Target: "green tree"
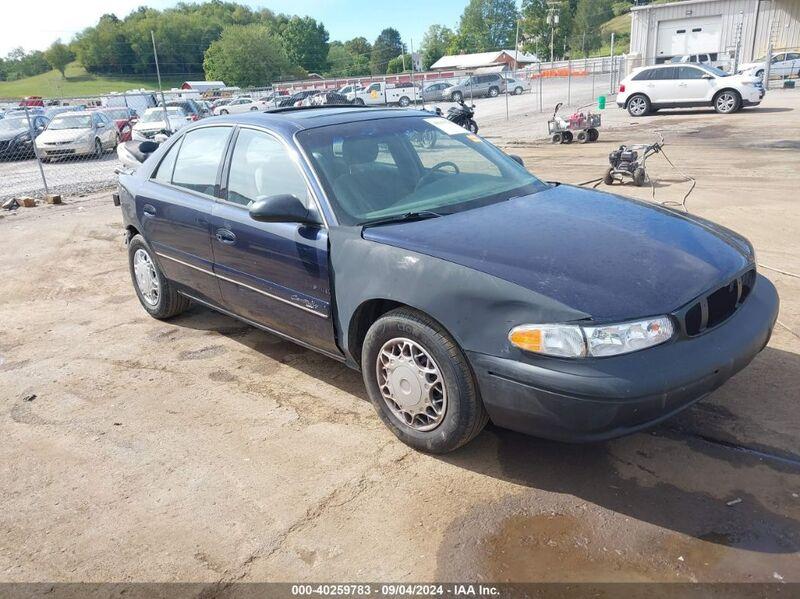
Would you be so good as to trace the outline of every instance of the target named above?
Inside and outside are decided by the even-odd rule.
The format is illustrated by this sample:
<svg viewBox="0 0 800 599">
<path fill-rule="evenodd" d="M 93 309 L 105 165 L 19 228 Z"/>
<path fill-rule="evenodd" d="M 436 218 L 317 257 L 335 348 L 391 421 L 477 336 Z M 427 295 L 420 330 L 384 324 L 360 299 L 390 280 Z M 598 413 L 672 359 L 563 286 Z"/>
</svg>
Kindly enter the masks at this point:
<svg viewBox="0 0 800 599">
<path fill-rule="evenodd" d="M 354 57 L 360 57 L 365 58 L 368 63 L 372 48 L 371 44 L 363 37 L 356 37 L 344 43 L 345 50 Z"/>
<path fill-rule="evenodd" d="M 64 79 L 66 66 L 76 58 L 66 45 L 62 43 L 59 38 L 44 53 L 45 59 L 52 68 L 60 72 Z"/>
<path fill-rule="evenodd" d="M 412 59 L 410 54 L 405 53 L 390 60 L 386 69 L 386 74 L 397 74 L 407 72 L 411 72 L 412 68 Z"/>
<path fill-rule="evenodd" d="M 453 41 L 454 35 L 453 31 L 446 27 L 439 25 L 431 25 L 423 36 L 421 47 L 422 59 L 422 66 L 423 70 L 428 70 L 432 64 L 448 53 L 448 49 Z"/>
<path fill-rule="evenodd" d="M 370 59 L 370 70 L 372 74 L 385 74 L 389 63 L 392 59 L 405 52 L 405 46 L 402 42 L 399 32 L 393 28 L 385 28 L 376 39 L 372 47 Z"/>
<path fill-rule="evenodd" d="M 308 71 L 320 73 L 327 69 L 327 64 L 329 48 L 328 41 L 329 35 L 323 24 L 310 17 L 292 17 L 281 30 L 281 38 L 290 61 Z"/>
<path fill-rule="evenodd" d="M 293 68 L 279 38 L 265 25 L 255 23 L 248 25 L 230 25 L 224 29 L 220 38 L 212 43 L 205 52 L 204 68 L 207 79 L 225 81 L 228 85 L 247 86 L 255 86 L 266 85 L 283 77 L 297 75 L 297 69 Z"/>
<path fill-rule="evenodd" d="M 565 56 L 565 42 L 570 36 L 575 7 L 571 0 L 564 0 L 553 2 L 546 0 L 523 0 L 521 14 L 522 18 L 521 27 L 523 34 L 523 47 L 526 51 L 534 53 L 543 60 L 550 59 L 551 31 L 553 35 L 553 43 L 554 57 L 559 58 Z M 558 22 L 552 30 L 547 18 L 552 7 L 553 14 L 558 14 Z"/>
<path fill-rule="evenodd" d="M 612 0 L 579 0 L 572 23 L 569 45 L 573 49 L 572 56 L 586 56 L 601 45 L 600 25 L 611 18 L 613 14 Z"/>
<path fill-rule="evenodd" d="M 454 41 L 459 51 L 470 53 L 497 50 L 513 47 L 515 37 L 518 14 L 515 0 L 470 0 L 461 16 L 459 27 Z"/>
<path fill-rule="evenodd" d="M 328 58 L 328 69 L 325 73 L 332 77 L 347 77 L 364 76 L 370 74 L 369 65 L 369 54 L 363 53 L 359 54 L 351 51 L 352 46 L 347 42 L 343 43 L 336 41 L 330 43 Z"/>
</svg>

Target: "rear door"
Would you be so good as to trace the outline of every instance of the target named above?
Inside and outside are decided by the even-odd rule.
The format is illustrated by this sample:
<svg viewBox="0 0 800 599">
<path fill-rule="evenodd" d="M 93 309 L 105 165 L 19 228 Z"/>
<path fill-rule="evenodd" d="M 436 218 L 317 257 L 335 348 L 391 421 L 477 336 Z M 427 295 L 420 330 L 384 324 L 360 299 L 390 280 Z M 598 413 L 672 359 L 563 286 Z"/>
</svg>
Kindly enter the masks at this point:
<svg viewBox="0 0 800 599">
<path fill-rule="evenodd" d="M 243 127 L 238 131 L 226 170 L 221 200 L 216 203 L 212 215 L 212 241 L 214 257 L 214 270 L 219 280 L 225 308 L 258 324 L 331 354 L 341 355 L 335 343 L 331 312 L 327 227 L 321 225 L 310 225 L 286 222 L 266 223 L 252 220 L 247 207 L 256 199 L 288 193 L 297 197 L 316 213 L 316 203 L 300 164 L 300 156 L 272 134 L 255 128 Z"/>
<path fill-rule="evenodd" d="M 675 66 L 654 69 L 646 85 L 651 102 L 655 104 L 666 103 L 674 103 L 680 100 L 682 91 L 677 84 L 676 78 L 680 67 Z"/>
<path fill-rule="evenodd" d="M 190 131 L 170 147 L 148 181 L 142 185 L 136 199 L 136 210 L 145 238 L 154 250 L 160 265 L 167 278 L 175 282 L 200 299 L 217 304 L 221 303 L 220 289 L 213 272 L 213 258 L 211 242 L 211 214 L 219 188 L 218 179 L 228 141 L 233 128 L 229 126 L 210 126 Z"/>
</svg>

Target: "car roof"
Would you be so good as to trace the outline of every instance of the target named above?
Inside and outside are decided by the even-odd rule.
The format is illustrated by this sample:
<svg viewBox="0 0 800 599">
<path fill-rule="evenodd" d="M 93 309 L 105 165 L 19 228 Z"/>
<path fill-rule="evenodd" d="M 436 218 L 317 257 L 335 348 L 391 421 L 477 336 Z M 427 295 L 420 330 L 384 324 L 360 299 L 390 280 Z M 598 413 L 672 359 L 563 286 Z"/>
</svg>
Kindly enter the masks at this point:
<svg viewBox="0 0 800 599">
<path fill-rule="evenodd" d="M 81 111 L 64 111 L 54 115 L 54 118 L 58 116 L 63 116 L 67 117 L 76 116 L 92 116 L 96 111 L 83 110 Z"/>
<path fill-rule="evenodd" d="M 278 109 L 269 111 L 213 117 L 200 122 L 227 122 L 235 124 L 247 124 L 261 126 L 290 135 L 297 131 L 329 125 L 408 116 L 421 116 L 430 117 L 435 116 L 428 112 L 414 110 L 394 108 L 375 108 L 350 106 L 311 107 L 292 109 Z"/>
</svg>

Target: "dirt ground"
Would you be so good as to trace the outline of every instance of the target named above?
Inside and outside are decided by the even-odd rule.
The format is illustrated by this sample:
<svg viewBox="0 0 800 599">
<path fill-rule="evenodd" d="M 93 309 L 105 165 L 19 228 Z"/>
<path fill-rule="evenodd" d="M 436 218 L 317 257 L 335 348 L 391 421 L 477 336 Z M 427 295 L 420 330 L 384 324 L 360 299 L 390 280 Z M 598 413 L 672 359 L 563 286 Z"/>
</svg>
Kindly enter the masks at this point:
<svg viewBox="0 0 800 599">
<path fill-rule="evenodd" d="M 623 142 L 650 142 L 656 129 L 665 132 L 668 158 L 698 181 L 687 208 L 745 234 L 754 242 L 762 272 L 776 284 L 782 298 L 780 322 L 768 347 L 744 370 L 706 400 L 655 430 L 602 444 L 578 446 L 542 441 L 489 426 L 472 444 L 448 456 L 434 457 L 409 450 L 384 428 L 368 402 L 358 374 L 329 359 L 200 307 L 167 323 L 149 318 L 138 304 L 129 279 L 119 211 L 105 194 L 66 199 L 66 205 L 21 209 L 0 222 L 0 581 L 434 581 L 800 581 L 800 279 L 798 192 L 800 184 L 800 93 L 774 92 L 760 108 L 725 117 L 705 111 L 668 111 L 636 120 L 613 108 L 597 144 L 562 146 L 526 141 L 518 129 L 509 150 L 522 155 L 531 171 L 546 179 L 577 183 L 602 175 L 608 152 Z M 656 201 L 680 200 L 688 185 L 660 156 L 651 161 Z M 649 199 L 652 189 L 620 186 L 613 191 Z"/>
</svg>

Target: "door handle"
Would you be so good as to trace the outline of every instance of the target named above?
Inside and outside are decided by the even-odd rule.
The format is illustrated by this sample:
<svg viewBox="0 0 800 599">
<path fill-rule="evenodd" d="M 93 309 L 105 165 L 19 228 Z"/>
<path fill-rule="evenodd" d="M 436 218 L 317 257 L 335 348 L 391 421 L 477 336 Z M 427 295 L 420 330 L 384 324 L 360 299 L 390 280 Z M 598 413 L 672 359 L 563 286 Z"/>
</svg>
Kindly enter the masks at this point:
<svg viewBox="0 0 800 599">
<path fill-rule="evenodd" d="M 215 235 L 216 239 L 221 243 L 231 245 L 236 242 L 236 237 L 234 233 L 229 230 L 225 229 L 218 229 Z"/>
<path fill-rule="evenodd" d="M 142 209 L 144 215 L 150 216 L 154 216 L 156 215 L 156 211 L 155 207 L 149 204 L 145 204 Z"/>
</svg>

